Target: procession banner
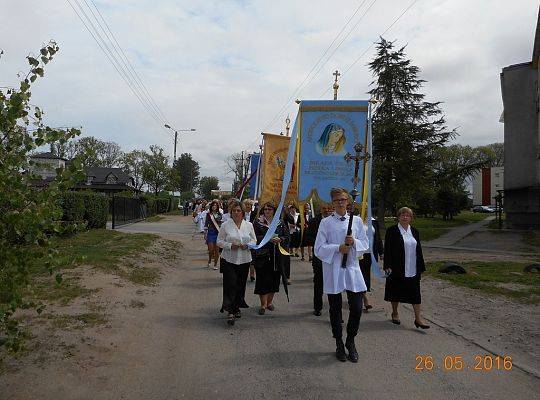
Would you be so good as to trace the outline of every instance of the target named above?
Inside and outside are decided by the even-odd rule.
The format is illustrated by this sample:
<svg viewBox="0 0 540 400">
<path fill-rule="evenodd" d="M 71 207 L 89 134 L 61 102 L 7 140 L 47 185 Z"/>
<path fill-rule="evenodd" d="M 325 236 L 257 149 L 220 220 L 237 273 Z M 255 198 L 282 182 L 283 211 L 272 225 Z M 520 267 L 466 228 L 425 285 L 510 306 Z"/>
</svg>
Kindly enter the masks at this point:
<svg viewBox="0 0 540 400">
<path fill-rule="evenodd" d="M 250 174 L 255 176 L 251 179 L 250 183 L 249 194 L 249 198 L 254 199 L 257 197 L 257 187 L 259 179 L 259 173 L 260 153 L 254 153 L 250 155 Z"/>
<path fill-rule="evenodd" d="M 261 191 L 259 199 L 259 204 L 263 204 L 270 201 L 277 205 L 280 201 L 282 190 L 287 189 L 285 198 L 285 202 L 295 202 L 298 196 L 297 188 L 294 169 L 294 164 L 292 167 L 292 175 L 290 183 L 284 187 L 284 177 L 291 138 L 279 135 L 267 133 L 263 133 L 263 147 L 261 167 Z"/>
<path fill-rule="evenodd" d="M 330 194 L 330 189 L 334 187 L 343 187 L 350 191 L 352 187 L 352 181 L 354 174 L 354 167 L 343 158 L 348 153 L 354 154 L 354 144 L 359 143 L 367 148 L 368 118 L 369 101 L 302 101 L 300 105 L 299 116 L 300 121 L 299 130 L 297 163 L 299 167 L 297 171 L 299 198 L 300 203 L 304 204 L 313 198 L 326 203 L 331 203 Z M 366 162 L 364 162 L 359 175 L 360 181 L 358 187 L 360 194 L 358 203 L 366 202 L 365 189 Z M 365 216 L 366 207 L 362 207 Z"/>
</svg>

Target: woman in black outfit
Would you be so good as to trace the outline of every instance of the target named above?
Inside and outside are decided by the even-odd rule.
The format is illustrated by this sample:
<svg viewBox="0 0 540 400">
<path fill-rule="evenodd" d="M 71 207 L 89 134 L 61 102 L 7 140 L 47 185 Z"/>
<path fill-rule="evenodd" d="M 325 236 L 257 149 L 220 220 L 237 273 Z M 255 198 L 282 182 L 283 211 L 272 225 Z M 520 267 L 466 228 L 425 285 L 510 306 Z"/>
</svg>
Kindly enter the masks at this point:
<svg viewBox="0 0 540 400">
<path fill-rule="evenodd" d="M 264 315 L 266 310 L 273 311 L 274 307 L 273 302 L 274 294 L 279 291 L 279 283 L 283 266 L 285 256 L 280 253 L 278 246 L 280 243 L 284 248 L 288 247 L 290 238 L 288 229 L 281 220 L 277 227 L 273 238 L 265 245 L 261 248 L 255 251 L 255 258 L 256 280 L 254 293 L 259 295 L 261 306 L 259 310 L 259 315 Z M 260 217 L 254 221 L 254 228 L 257 239 L 257 243 L 260 243 L 266 234 L 275 212 L 275 206 L 268 201 L 262 208 Z"/>
<path fill-rule="evenodd" d="M 403 207 L 397 212 L 398 224 L 387 228 L 385 238 L 384 269 L 388 276 L 386 280 L 384 300 L 392 303 L 392 323 L 400 325 L 398 307 L 400 302 L 412 304 L 415 315 L 414 325 L 418 328 L 427 329 L 431 326 L 425 324 L 420 314 L 421 295 L 420 288 L 421 273 L 425 271 L 425 265 L 418 230 L 410 225 L 413 215 L 412 209 Z"/>
</svg>

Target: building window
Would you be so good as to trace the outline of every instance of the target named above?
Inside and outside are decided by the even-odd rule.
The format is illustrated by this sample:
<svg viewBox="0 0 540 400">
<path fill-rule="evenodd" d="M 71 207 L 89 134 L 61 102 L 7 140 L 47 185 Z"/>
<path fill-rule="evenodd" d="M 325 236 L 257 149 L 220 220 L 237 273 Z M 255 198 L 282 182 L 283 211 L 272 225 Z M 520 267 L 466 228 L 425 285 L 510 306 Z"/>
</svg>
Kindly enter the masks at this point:
<svg viewBox="0 0 540 400">
<path fill-rule="evenodd" d="M 113 174 L 109 174 L 106 179 L 106 183 L 109 184 L 116 184 L 117 182 L 117 177 L 114 175 Z"/>
</svg>

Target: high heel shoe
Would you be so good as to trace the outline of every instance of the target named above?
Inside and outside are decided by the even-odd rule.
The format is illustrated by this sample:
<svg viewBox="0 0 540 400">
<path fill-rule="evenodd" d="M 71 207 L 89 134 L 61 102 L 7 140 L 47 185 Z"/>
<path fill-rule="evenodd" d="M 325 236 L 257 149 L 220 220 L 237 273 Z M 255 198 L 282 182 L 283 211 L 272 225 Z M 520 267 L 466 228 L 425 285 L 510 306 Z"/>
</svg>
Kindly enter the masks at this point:
<svg viewBox="0 0 540 400">
<path fill-rule="evenodd" d="M 397 325 L 401 325 L 399 324 L 401 323 L 399 319 L 395 318 L 394 319 L 394 314 L 392 314 L 391 317 L 392 324 L 393 323 Z"/>
<path fill-rule="evenodd" d="M 430 325 L 422 324 L 418 322 L 415 319 L 414 324 L 416 328 L 426 329 L 429 329 L 430 327 Z"/>
</svg>

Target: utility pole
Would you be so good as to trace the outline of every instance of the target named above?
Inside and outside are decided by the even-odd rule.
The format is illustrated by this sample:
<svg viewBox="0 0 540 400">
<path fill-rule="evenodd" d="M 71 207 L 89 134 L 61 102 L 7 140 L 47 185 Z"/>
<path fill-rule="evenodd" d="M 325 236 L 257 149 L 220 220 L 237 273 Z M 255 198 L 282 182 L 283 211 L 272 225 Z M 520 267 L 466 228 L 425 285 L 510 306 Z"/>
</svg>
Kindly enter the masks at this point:
<svg viewBox="0 0 540 400">
<path fill-rule="evenodd" d="M 176 161 L 176 154 L 177 144 L 178 132 L 193 132 L 197 130 L 193 128 L 187 129 L 181 129 L 177 130 L 171 127 L 170 125 L 166 124 L 165 123 L 164 127 L 173 131 L 174 131 L 175 134 L 174 139 L 174 161 Z"/>
</svg>

